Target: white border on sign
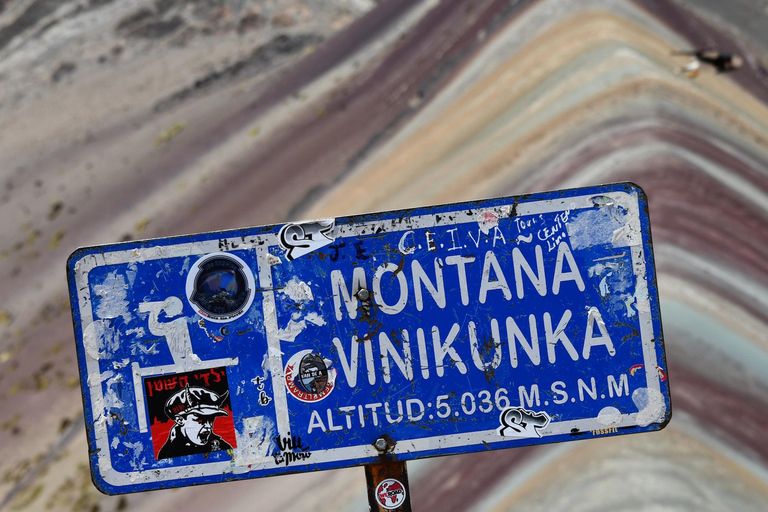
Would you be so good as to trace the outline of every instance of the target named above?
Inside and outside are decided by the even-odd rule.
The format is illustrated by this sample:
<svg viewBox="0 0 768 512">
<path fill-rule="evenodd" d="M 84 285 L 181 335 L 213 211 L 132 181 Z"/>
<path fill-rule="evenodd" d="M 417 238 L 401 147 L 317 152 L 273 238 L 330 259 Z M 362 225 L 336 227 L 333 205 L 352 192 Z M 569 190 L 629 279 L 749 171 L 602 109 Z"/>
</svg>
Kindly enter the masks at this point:
<svg viewBox="0 0 768 512">
<path fill-rule="evenodd" d="M 96 427 L 104 412 L 104 396 L 101 381 L 97 379 L 89 386 L 99 466 L 104 481 L 113 486 L 123 486 L 226 474 L 239 474 L 275 467 L 271 456 L 239 468 L 229 461 L 187 466 L 176 466 L 145 471 L 119 472 L 112 467 L 106 428 L 100 431 Z M 287 395 L 283 382 L 283 368 L 269 252 L 267 247 L 280 245 L 275 233 L 251 236 L 253 243 L 243 243 L 241 237 L 230 239 L 238 244 L 237 250 L 256 250 L 259 278 L 263 298 L 262 303 L 275 405 L 277 429 L 280 436 L 287 436 L 290 430 Z M 155 260 L 172 257 L 197 256 L 220 251 L 218 240 L 169 246 L 91 254 L 84 257 L 75 265 L 75 278 L 83 331 L 93 320 L 88 274 L 96 266 Z M 399 219 L 378 220 L 356 225 L 335 225 L 335 239 L 356 236 L 361 232 L 393 232 L 470 223 L 477 223 L 477 209 L 452 212 L 451 221 L 442 213 L 438 222 L 435 214 Z M 392 451 L 396 454 L 452 448 L 470 445 L 509 442 L 492 430 L 399 441 Z M 636 297 L 647 387 L 659 392 L 661 388 L 657 365 L 656 349 L 653 340 L 655 336 L 649 298 L 647 294 Z M 639 201 L 636 193 L 618 192 L 601 193 L 627 209 L 630 223 L 637 233 L 637 242 L 630 246 L 636 285 L 648 285 L 641 233 Z M 517 204 L 517 216 L 524 216 L 592 208 L 594 193 L 575 197 L 544 200 Z M 376 457 L 380 453 L 371 445 L 361 445 L 312 452 L 311 466 L 321 463 Z M 595 418 L 550 422 L 542 433 L 543 437 L 566 434 L 576 427 L 580 432 L 606 428 Z M 621 421 L 616 427 L 637 427 L 637 413 L 621 414 Z M 99 375 L 99 362 L 86 354 L 88 376 Z M 484 209 L 500 216 L 509 215 L 510 204 Z"/>
</svg>

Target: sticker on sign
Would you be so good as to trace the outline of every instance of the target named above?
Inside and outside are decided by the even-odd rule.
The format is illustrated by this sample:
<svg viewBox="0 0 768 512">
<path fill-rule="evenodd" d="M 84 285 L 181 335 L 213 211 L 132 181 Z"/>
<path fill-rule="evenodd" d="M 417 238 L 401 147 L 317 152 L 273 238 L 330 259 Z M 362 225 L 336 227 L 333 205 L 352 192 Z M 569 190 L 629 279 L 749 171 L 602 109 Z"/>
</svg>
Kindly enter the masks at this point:
<svg viewBox="0 0 768 512">
<path fill-rule="evenodd" d="M 93 476 L 99 490 L 113 494 L 349 466 L 659 430 L 670 420 L 671 410 L 646 196 L 636 185 L 626 183 L 356 216 L 84 248 L 69 257 L 68 274 Z"/>
</svg>

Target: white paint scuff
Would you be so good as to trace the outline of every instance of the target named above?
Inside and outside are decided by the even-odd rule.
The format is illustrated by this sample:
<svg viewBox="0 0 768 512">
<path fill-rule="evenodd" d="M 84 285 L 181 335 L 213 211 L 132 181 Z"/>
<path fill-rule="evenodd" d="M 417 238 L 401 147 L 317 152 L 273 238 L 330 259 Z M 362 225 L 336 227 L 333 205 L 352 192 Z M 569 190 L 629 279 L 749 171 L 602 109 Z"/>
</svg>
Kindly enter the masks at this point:
<svg viewBox="0 0 768 512">
<path fill-rule="evenodd" d="M 478 227 L 484 234 L 488 235 L 490 231 L 498 226 L 499 222 L 499 218 L 494 212 L 490 211 L 486 211 L 479 214 L 477 218 Z"/>
<path fill-rule="evenodd" d="M 663 420 L 666 410 L 666 404 L 663 396 L 660 391 L 650 388 L 637 388 L 632 395 L 632 399 L 639 411 L 636 417 L 636 422 L 638 426 L 643 427 L 650 425 L 652 423 L 659 423 Z"/>
<path fill-rule="evenodd" d="M 145 337 L 145 331 L 143 327 L 140 326 L 135 328 L 129 329 L 125 331 L 125 334 L 130 336 L 134 335 L 138 338 L 140 339 Z"/>
<path fill-rule="evenodd" d="M 285 286 L 280 292 L 286 295 L 295 302 L 305 302 L 313 300 L 313 294 L 309 285 L 294 276 Z"/>
<path fill-rule="evenodd" d="M 126 300 L 129 287 L 125 280 L 124 276 L 115 271 L 107 275 L 102 283 L 93 287 L 95 295 L 100 298 L 96 312 L 97 316 L 103 319 L 108 319 L 122 317 L 125 322 L 130 321 L 131 317 L 129 310 L 129 302 Z"/>
<path fill-rule="evenodd" d="M 114 376 L 114 371 L 108 370 L 102 373 L 95 373 L 88 376 L 87 382 L 89 387 L 97 386 Z"/>
<path fill-rule="evenodd" d="M 650 312 L 650 308 L 649 295 L 647 285 L 643 275 L 643 279 L 638 279 L 637 287 L 634 296 L 635 301 L 636 299 L 636 307 L 638 311 L 642 311 L 648 313 Z"/>
<path fill-rule="evenodd" d="M 313 312 L 306 315 L 303 319 L 299 316 L 298 318 L 295 317 L 291 319 L 285 329 L 278 330 L 277 337 L 283 341 L 295 341 L 296 337 L 307 328 L 307 322 L 311 323 L 317 326 L 322 326 L 326 325 L 326 321 L 321 316 Z"/>
<path fill-rule="evenodd" d="M 141 441 L 134 442 L 130 442 L 124 441 L 123 443 L 130 451 L 131 460 L 130 465 L 134 471 L 140 471 L 149 464 L 144 458 L 144 445 Z"/>
<path fill-rule="evenodd" d="M 614 206 L 578 212 L 566 226 L 573 250 L 583 249 L 597 245 L 610 245 L 617 247 L 641 245 L 641 233 L 638 216 L 626 213 Z"/>
<path fill-rule="evenodd" d="M 185 275 L 189 272 L 190 266 L 190 259 L 189 257 L 185 258 L 185 259 L 181 269 L 180 268 L 179 275 L 182 275 L 181 276 Z"/>
<path fill-rule="evenodd" d="M 126 272 L 126 276 L 128 280 L 128 286 L 129 288 L 133 287 L 136 277 L 138 273 L 138 266 L 135 262 L 128 264 Z"/>
<path fill-rule="evenodd" d="M 603 408 L 599 413 L 597 417 L 597 421 L 602 425 L 609 427 L 616 426 L 620 425 L 622 421 L 622 417 L 621 413 L 617 408 L 610 406 Z"/>
<path fill-rule="evenodd" d="M 619 310 L 620 307 L 624 307 L 626 311 L 626 315 L 629 319 L 637 314 L 632 307 L 635 301 L 635 294 L 623 293 L 632 288 L 633 280 L 633 275 L 627 268 L 616 261 L 600 261 L 596 260 L 596 263 L 588 269 L 589 277 L 600 277 L 599 288 L 599 292 L 602 297 L 609 300 L 614 310 Z M 620 258 L 626 254 L 622 253 L 614 258 Z"/>
<path fill-rule="evenodd" d="M 106 408 L 113 409 L 120 409 L 124 407 L 124 403 L 115 391 L 115 386 L 123 382 L 122 374 L 117 374 L 107 380 L 106 383 L 107 390 L 104 396 L 104 404 Z"/>
<path fill-rule="evenodd" d="M 276 430 L 273 420 L 266 416 L 256 416 L 243 419 L 243 430 L 237 432 L 237 447 L 233 451 L 233 464 L 237 467 L 241 467 L 259 463 L 270 456 L 275 447 L 273 440 L 276 434 Z"/>
<path fill-rule="evenodd" d="M 587 248 L 596 245 L 602 245 L 611 243 L 610 237 L 605 234 L 611 233 L 622 225 L 606 211 L 602 209 L 591 211 L 583 211 L 574 216 L 573 220 L 566 225 L 566 229 L 568 233 L 572 248 L 577 250 Z"/>
<path fill-rule="evenodd" d="M 96 320 L 90 324 L 84 329 L 83 336 L 83 344 L 87 355 L 94 360 L 98 360 L 102 358 L 110 358 L 114 352 L 118 350 L 120 345 L 118 338 L 107 320 Z"/>
</svg>

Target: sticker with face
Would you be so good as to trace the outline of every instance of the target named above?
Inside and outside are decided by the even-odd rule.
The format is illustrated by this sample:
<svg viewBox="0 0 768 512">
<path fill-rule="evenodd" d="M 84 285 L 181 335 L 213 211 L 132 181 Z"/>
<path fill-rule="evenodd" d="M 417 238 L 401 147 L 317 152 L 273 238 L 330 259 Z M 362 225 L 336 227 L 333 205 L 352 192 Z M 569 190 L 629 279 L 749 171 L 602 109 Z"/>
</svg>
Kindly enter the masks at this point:
<svg viewBox="0 0 768 512">
<path fill-rule="evenodd" d="M 323 359 L 321 355 L 314 353 L 310 350 L 299 351 L 291 357 L 285 367 L 285 376 L 286 386 L 290 394 L 301 401 L 310 403 L 320 401 L 329 395 L 335 387 L 336 370 L 330 367 L 330 361 Z"/>
<path fill-rule="evenodd" d="M 254 299 L 255 287 L 255 280 L 252 271 L 242 259 L 232 254 L 226 253 L 213 253 L 200 258 L 191 268 L 187 277 L 186 288 L 187 299 L 198 314 L 210 321 L 219 323 L 228 322 L 238 319 L 248 311 Z"/>
<path fill-rule="evenodd" d="M 161 459 L 233 449 L 236 445 L 232 411 L 226 377 L 226 367 L 194 371 L 180 374 L 144 378 L 145 394 L 154 449 L 156 458 Z"/>
<path fill-rule="evenodd" d="M 194 413 L 191 413 L 185 416 L 178 416 L 174 419 L 179 428 L 180 433 L 193 444 L 200 446 L 206 445 L 210 440 L 212 433 L 212 427 L 216 416 L 201 416 Z"/>
</svg>

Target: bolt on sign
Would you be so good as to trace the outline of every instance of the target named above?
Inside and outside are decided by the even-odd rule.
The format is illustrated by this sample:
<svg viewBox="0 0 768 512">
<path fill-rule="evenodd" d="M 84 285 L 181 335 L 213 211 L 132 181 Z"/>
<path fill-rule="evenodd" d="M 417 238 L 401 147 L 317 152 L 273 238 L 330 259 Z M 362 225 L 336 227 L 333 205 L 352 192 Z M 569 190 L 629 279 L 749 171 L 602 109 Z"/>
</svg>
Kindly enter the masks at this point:
<svg viewBox="0 0 768 512">
<path fill-rule="evenodd" d="M 646 196 L 636 185 L 625 183 L 512 197 L 78 249 L 69 259 L 68 272 L 93 478 L 100 491 L 122 493 L 392 461 L 659 430 L 670 420 L 671 410 Z M 399 490 L 393 483 L 382 495 Z"/>
</svg>

